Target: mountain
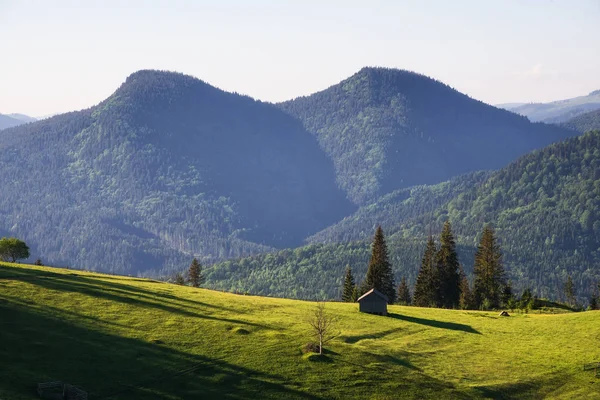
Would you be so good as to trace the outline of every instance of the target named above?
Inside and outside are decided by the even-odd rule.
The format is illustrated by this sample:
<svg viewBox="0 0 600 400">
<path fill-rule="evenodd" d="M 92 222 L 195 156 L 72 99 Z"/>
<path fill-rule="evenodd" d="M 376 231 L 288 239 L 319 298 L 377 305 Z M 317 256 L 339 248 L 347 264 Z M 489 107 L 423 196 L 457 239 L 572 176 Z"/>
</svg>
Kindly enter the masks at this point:
<svg viewBox="0 0 600 400">
<path fill-rule="evenodd" d="M 517 291 L 531 286 L 541 297 L 560 298 L 568 274 L 573 278 L 580 301 L 585 302 L 600 278 L 600 131 L 591 133 L 561 142 L 524 156 L 499 171 L 475 173 L 455 178 L 445 183 L 399 190 L 384 196 L 336 224 L 312 236 L 310 245 L 297 249 L 229 261 L 214 265 L 208 272 L 209 284 L 215 288 L 303 298 L 338 297 L 346 264 L 351 265 L 358 280 L 364 277 L 368 261 L 370 240 L 377 225 L 381 224 L 388 237 L 391 259 L 396 272 L 396 282 L 404 275 L 414 284 L 428 234 L 438 235 L 445 219 L 450 219 L 457 239 L 460 260 L 468 274 L 472 271 L 474 251 L 485 223 L 491 223 L 496 230 L 504 253 L 505 265 Z"/>
<path fill-rule="evenodd" d="M 24 122 L 20 120 L 7 115 L 0 114 L 0 130 L 20 125 L 24 123 Z"/>
<path fill-rule="evenodd" d="M 336 187 L 333 166 L 312 135 L 305 131 L 300 123 L 273 105 L 219 90 L 197 79 L 181 74 L 157 71 L 141 71 L 131 75 L 113 95 L 95 107 L 4 130 L 0 134 L 0 170 L 6 178 L 0 180 L 0 233 L 21 237 L 32 246 L 32 256 L 52 265 L 86 266 L 90 269 L 131 274 L 185 266 L 195 254 L 205 261 L 252 254 L 278 248 L 297 246 L 307 237 L 352 212 L 355 208 Z"/>
<path fill-rule="evenodd" d="M 33 117 L 31 117 L 27 115 L 16 113 L 12 113 L 14 114 L 8 114 L 9 117 L 16 119 L 25 123 L 33 122 L 37 121 L 37 119 Z"/>
<path fill-rule="evenodd" d="M 583 133 L 594 130 L 600 130 L 600 109 L 593 111 L 577 116 L 562 124 L 562 126 Z"/>
<path fill-rule="evenodd" d="M 556 101 L 547 103 L 533 103 L 523 104 L 515 106 L 511 104 L 503 105 L 498 106 L 527 117 L 532 121 L 536 122 L 557 123 L 565 122 L 572 118 L 587 112 L 600 109 L 600 89 L 590 93 L 586 96 L 581 96 L 569 99 Z"/>
<path fill-rule="evenodd" d="M 532 150 L 573 135 L 572 131 L 559 127 L 531 123 L 525 118 L 472 99 L 442 83 L 412 72 L 381 68 L 365 68 L 349 78 L 323 91 L 279 104 L 281 109 L 302 121 L 306 129 L 315 134 L 322 148 L 333 159 L 338 184 L 355 204 L 364 205 L 391 191 L 416 185 L 439 183 L 457 175 L 483 169 L 496 169 Z"/>
</svg>

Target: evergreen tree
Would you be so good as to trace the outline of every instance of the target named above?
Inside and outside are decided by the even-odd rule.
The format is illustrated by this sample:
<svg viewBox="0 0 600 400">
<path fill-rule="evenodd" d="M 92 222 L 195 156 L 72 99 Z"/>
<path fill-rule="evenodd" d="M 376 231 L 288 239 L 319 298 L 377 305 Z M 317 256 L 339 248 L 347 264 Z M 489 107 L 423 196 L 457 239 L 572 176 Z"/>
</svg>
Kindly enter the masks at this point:
<svg viewBox="0 0 600 400">
<path fill-rule="evenodd" d="M 473 295 L 470 286 L 469 281 L 461 266 L 460 270 L 461 282 L 460 287 L 459 308 L 464 310 L 473 308 Z"/>
<path fill-rule="evenodd" d="M 502 290 L 501 299 L 501 303 L 503 307 L 508 307 L 511 300 L 514 297 L 512 289 L 512 285 L 510 281 L 503 286 Z"/>
<path fill-rule="evenodd" d="M 474 274 L 475 276 L 473 289 L 476 307 L 480 309 L 484 303 L 491 308 L 498 308 L 500 305 L 502 288 L 505 282 L 505 276 L 502 261 L 502 255 L 493 230 L 490 226 L 486 226 L 483 231 L 482 237 L 476 252 L 475 257 Z"/>
<path fill-rule="evenodd" d="M 365 281 L 368 290 L 374 288 L 387 296 L 389 304 L 393 304 L 395 300 L 396 294 L 394 279 L 391 265 L 388 258 L 388 251 L 383 231 L 380 225 L 377 227 L 372 246 L 372 253 Z"/>
<path fill-rule="evenodd" d="M 574 284 L 572 279 L 570 275 L 569 275 L 566 282 L 565 281 L 564 292 L 566 297 L 567 303 L 572 307 L 575 303 L 575 293 Z"/>
<path fill-rule="evenodd" d="M 530 288 L 526 288 L 523 292 L 520 299 L 519 304 L 519 308 L 526 311 L 533 309 L 535 305 L 535 297 L 534 297 Z"/>
<path fill-rule="evenodd" d="M 342 300 L 345 302 L 353 302 L 357 299 L 355 298 L 356 292 L 356 287 L 354 277 L 353 277 L 350 265 L 347 265 L 346 269 L 344 282 L 343 287 Z"/>
<path fill-rule="evenodd" d="M 596 293 L 594 293 L 590 298 L 589 310 L 598 310 L 599 308 L 598 297 Z"/>
<path fill-rule="evenodd" d="M 412 301 L 410 290 L 409 288 L 405 277 L 402 277 L 400 284 L 398 288 L 398 304 L 405 305 L 411 305 Z"/>
<path fill-rule="evenodd" d="M 202 274 L 202 266 L 195 257 L 189 267 L 188 276 L 188 282 L 194 287 L 198 287 L 205 282 L 205 278 Z"/>
<path fill-rule="evenodd" d="M 359 295 L 358 286 L 355 285 L 353 289 L 352 294 L 351 302 L 356 302 L 360 296 Z"/>
<path fill-rule="evenodd" d="M 454 308 L 458 306 L 460 294 L 460 287 L 461 281 L 459 271 L 459 265 L 455 240 L 451 230 L 451 225 L 449 221 L 445 221 L 440 240 L 440 248 L 436 255 L 436 262 L 439 285 L 437 299 L 438 306 L 448 308 Z"/>
<path fill-rule="evenodd" d="M 422 307 L 430 307 L 436 305 L 437 287 L 437 276 L 435 268 L 435 255 L 437 251 L 433 237 L 430 236 L 425 249 L 420 270 L 416 281 L 413 302 L 414 305 Z"/>
<path fill-rule="evenodd" d="M 172 281 L 174 284 L 181 285 L 185 285 L 185 281 L 184 277 L 181 272 L 176 272 L 173 276 Z"/>
</svg>

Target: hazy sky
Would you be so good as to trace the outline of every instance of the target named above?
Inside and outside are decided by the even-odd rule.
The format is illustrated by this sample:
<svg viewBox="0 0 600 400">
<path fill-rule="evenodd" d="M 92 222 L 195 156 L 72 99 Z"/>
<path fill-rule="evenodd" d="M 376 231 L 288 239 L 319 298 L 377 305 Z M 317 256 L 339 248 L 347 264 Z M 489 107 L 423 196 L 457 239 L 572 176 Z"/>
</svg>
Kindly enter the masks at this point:
<svg viewBox="0 0 600 400">
<path fill-rule="evenodd" d="M 583 95 L 600 88 L 600 0 L 530 0 L 350 1 L 221 0 L 205 1 L 124 1 L 60 1 L 0 0 L 0 113 L 20 112 L 35 116 L 86 108 L 106 98 L 134 71 L 148 68 L 173 70 L 193 75 L 218 87 L 270 101 L 279 101 L 321 90 L 351 75 L 364 66 L 385 66 L 413 70 L 436 78 L 473 97 L 493 104 L 516 101 L 548 101 Z"/>
</svg>

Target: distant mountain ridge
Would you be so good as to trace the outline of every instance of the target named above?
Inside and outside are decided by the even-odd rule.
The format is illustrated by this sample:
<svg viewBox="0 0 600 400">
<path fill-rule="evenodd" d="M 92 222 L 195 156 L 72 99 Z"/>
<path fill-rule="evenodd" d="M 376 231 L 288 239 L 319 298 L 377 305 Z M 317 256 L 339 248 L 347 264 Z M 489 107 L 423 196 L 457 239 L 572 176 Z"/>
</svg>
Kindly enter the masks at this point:
<svg viewBox="0 0 600 400">
<path fill-rule="evenodd" d="M 220 90 L 196 78 L 177 73 L 147 70 L 132 73 L 110 97 L 91 108 L 0 131 L 0 170 L 11 179 L 0 180 L 0 234 L 19 236 L 32 246 L 32 254 L 48 264 L 82 266 L 103 271 L 134 274 L 166 274 L 182 269 L 194 255 L 206 263 L 300 246 L 355 217 L 358 206 L 380 205 L 380 199 L 400 200 L 418 186 L 445 181 L 476 170 L 500 168 L 526 152 L 578 133 L 562 127 L 530 123 L 526 118 L 476 101 L 435 80 L 407 71 L 367 67 L 346 80 L 314 95 L 275 105 Z M 443 198 L 436 195 L 428 204 L 438 207 Z"/>
<path fill-rule="evenodd" d="M 48 263 L 86 265 L 99 270 L 124 273 L 138 273 L 184 265 L 195 254 L 205 261 L 258 253 L 278 247 L 298 246 L 305 237 L 340 219 L 355 208 L 336 187 L 333 167 L 312 136 L 303 129 L 301 124 L 272 105 L 219 90 L 197 79 L 181 74 L 157 71 L 141 71 L 131 75 L 112 96 L 93 108 L 5 130 L 0 133 L 0 171 L 13 178 L 0 181 L 0 191 L 6 194 L 0 200 L 0 229 L 24 239 L 32 245 L 32 252 Z"/>
<path fill-rule="evenodd" d="M 581 96 L 569 99 L 560 100 L 547 103 L 526 103 L 514 105 L 510 103 L 497 106 L 527 117 L 534 122 L 557 123 L 563 123 L 579 115 L 592 111 L 600 109 L 600 90 L 595 90 L 585 96 Z"/>
<path fill-rule="evenodd" d="M 281 109 L 301 120 L 308 131 L 313 132 L 324 150 L 334 161 L 338 183 L 356 204 L 365 204 L 384 194 L 403 187 L 441 182 L 457 175 L 483 169 L 496 169 L 532 150 L 576 134 L 564 128 L 530 123 L 527 119 L 470 98 L 442 83 L 413 72 L 383 68 L 364 68 L 353 76 L 323 91 L 278 104 Z"/>
<path fill-rule="evenodd" d="M 12 127 L 17 126 L 23 123 L 23 122 L 15 118 L 5 115 L 0 114 L 0 130 L 1 130 Z"/>
<path fill-rule="evenodd" d="M 583 133 L 595 130 L 600 130 L 600 109 L 583 114 L 579 115 L 562 124 L 561 125 L 569 129 L 575 130 Z M 600 94 L 600 91 L 597 92 Z"/>
<path fill-rule="evenodd" d="M 9 117 L 19 120 L 25 123 L 33 122 L 37 121 L 37 119 L 24 114 L 16 113 L 11 113 L 13 114 L 8 114 Z"/>
</svg>

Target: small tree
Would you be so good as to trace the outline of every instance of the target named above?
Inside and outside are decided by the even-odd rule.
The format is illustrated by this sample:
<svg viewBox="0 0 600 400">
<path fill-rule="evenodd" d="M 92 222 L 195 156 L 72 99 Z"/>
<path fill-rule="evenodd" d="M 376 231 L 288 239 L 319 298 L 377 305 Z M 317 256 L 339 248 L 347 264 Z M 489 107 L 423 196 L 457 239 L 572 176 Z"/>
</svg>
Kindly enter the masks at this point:
<svg viewBox="0 0 600 400">
<path fill-rule="evenodd" d="M 194 287 L 199 287 L 205 282 L 205 278 L 202 273 L 202 266 L 195 257 L 189 267 L 188 276 L 188 282 Z"/>
<path fill-rule="evenodd" d="M 528 311 L 533 309 L 535 306 L 535 297 L 534 297 L 530 288 L 526 288 L 521 296 L 519 303 L 519 308 L 527 313 Z"/>
<path fill-rule="evenodd" d="M 337 336 L 334 332 L 336 321 L 337 323 L 337 318 L 326 310 L 325 303 L 323 302 L 318 302 L 316 307 L 307 319 L 310 326 L 312 335 L 319 344 L 319 354 L 323 355 L 323 346 L 328 342 Z"/>
<path fill-rule="evenodd" d="M 398 288 L 398 294 L 397 298 L 398 300 L 398 304 L 405 305 L 411 305 L 412 301 L 411 293 L 409 288 L 405 277 L 402 277 L 400 284 Z"/>
<path fill-rule="evenodd" d="M 505 307 L 509 307 L 509 304 L 514 297 L 512 289 L 512 285 L 510 281 L 506 283 L 502 289 L 501 300 L 503 306 Z"/>
<path fill-rule="evenodd" d="M 351 267 L 347 264 L 343 286 L 342 299 L 345 302 L 352 302 L 356 301 L 356 287 L 354 278 L 352 274 Z"/>
<path fill-rule="evenodd" d="M 183 275 L 181 272 L 177 272 L 173 275 L 172 280 L 172 281 L 174 284 L 181 285 L 185 285 L 185 280 Z"/>
<path fill-rule="evenodd" d="M 38 266 L 42 266 L 44 265 L 41 259 L 42 258 L 37 258 L 34 264 L 34 265 Z"/>
<path fill-rule="evenodd" d="M 5 261 L 17 262 L 17 260 L 29 258 L 30 255 L 29 248 L 24 241 L 20 240 L 17 238 L 12 237 L 8 238 L 4 237 L 0 241 L 0 258 Z"/>
<path fill-rule="evenodd" d="M 460 271 L 460 278 L 461 276 L 460 288 L 459 307 L 464 310 L 473 308 L 474 298 L 473 300 L 473 295 L 471 290 L 469 281 L 464 271 L 461 266 Z"/>
<path fill-rule="evenodd" d="M 592 294 L 592 295 L 590 298 L 589 306 L 589 310 L 599 310 L 598 297 L 596 294 Z"/>
<path fill-rule="evenodd" d="M 571 306 L 575 305 L 575 293 L 574 284 L 572 279 L 569 275 L 566 282 L 565 281 L 564 292 L 566 297 L 567 303 Z"/>
</svg>

